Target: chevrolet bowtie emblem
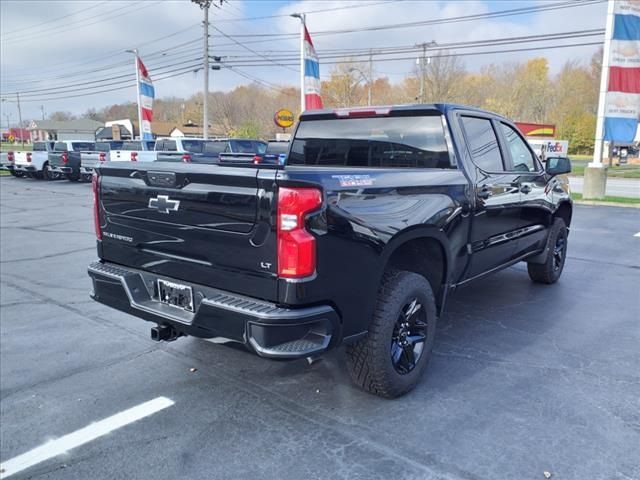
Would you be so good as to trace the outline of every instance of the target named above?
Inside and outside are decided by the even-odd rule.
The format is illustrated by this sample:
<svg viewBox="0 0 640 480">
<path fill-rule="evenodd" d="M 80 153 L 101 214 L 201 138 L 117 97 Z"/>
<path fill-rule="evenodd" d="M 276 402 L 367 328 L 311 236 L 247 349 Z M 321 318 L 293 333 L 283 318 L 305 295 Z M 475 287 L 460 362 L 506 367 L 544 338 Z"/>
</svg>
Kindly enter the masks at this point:
<svg viewBox="0 0 640 480">
<path fill-rule="evenodd" d="M 172 211 L 178 211 L 180 203 L 180 201 L 176 200 L 171 200 L 168 196 L 164 195 L 159 195 L 155 198 L 150 198 L 149 201 L 148 208 L 156 209 L 161 213 L 168 214 Z"/>
</svg>

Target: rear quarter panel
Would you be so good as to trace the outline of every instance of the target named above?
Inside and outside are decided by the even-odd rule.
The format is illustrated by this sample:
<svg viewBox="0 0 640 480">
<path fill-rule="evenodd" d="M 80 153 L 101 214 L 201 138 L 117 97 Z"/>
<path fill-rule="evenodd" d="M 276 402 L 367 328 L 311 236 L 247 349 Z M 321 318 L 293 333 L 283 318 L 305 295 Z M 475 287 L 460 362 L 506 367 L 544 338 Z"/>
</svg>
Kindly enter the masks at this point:
<svg viewBox="0 0 640 480">
<path fill-rule="evenodd" d="M 392 251 L 407 240 L 422 236 L 437 237 L 444 245 L 449 262 L 449 272 L 455 272 L 455 262 L 466 260 L 465 250 L 468 233 L 468 224 L 464 211 L 467 201 L 468 182 L 460 170 L 394 169 L 371 169 L 367 170 L 288 166 L 277 174 L 278 186 L 296 185 L 321 186 L 326 205 L 322 211 L 310 217 L 308 227 L 317 238 L 317 277 L 306 282 L 289 282 L 279 279 L 279 300 L 286 304 L 330 303 L 337 309 L 344 322 L 343 336 L 354 335 L 366 330 L 372 315 L 381 278 Z"/>
</svg>

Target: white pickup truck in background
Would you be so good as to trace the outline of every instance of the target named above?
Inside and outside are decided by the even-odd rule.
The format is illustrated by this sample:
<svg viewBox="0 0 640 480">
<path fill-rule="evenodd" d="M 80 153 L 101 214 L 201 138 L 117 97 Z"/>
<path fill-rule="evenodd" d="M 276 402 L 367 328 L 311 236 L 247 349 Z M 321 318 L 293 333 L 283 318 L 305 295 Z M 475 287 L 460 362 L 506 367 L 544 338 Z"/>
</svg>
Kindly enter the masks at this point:
<svg viewBox="0 0 640 480">
<path fill-rule="evenodd" d="M 140 152 L 154 152 L 155 148 L 155 140 L 131 140 L 127 141 L 124 141 L 119 149 L 111 149 L 109 156 L 109 161 L 131 161 L 131 153 L 133 152 L 137 154 Z"/>
<path fill-rule="evenodd" d="M 14 170 L 38 179 L 42 179 L 51 180 L 59 178 L 60 174 L 52 171 L 49 164 L 48 159 L 49 152 L 53 150 L 55 142 L 50 141 L 46 142 L 33 142 L 32 151 L 18 151 L 14 152 Z"/>
</svg>

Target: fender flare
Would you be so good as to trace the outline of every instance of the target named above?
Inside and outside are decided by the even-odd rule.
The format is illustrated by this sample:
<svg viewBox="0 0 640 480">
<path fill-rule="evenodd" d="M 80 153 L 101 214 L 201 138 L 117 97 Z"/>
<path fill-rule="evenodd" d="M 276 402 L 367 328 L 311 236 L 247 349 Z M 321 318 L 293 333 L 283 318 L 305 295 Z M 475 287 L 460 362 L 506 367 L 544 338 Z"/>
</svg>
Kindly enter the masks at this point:
<svg viewBox="0 0 640 480">
<path fill-rule="evenodd" d="M 453 272 L 453 256 L 451 251 L 450 242 L 445 233 L 440 229 L 434 226 L 427 226 L 421 225 L 408 228 L 398 233 L 388 242 L 383 251 L 381 257 L 381 263 L 383 267 L 380 273 L 380 281 L 388 263 L 394 252 L 408 242 L 413 240 L 425 238 L 435 240 L 441 247 L 444 258 L 444 268 L 445 270 L 438 300 L 440 314 L 445 305 L 447 294 L 451 280 L 450 278 Z"/>
</svg>

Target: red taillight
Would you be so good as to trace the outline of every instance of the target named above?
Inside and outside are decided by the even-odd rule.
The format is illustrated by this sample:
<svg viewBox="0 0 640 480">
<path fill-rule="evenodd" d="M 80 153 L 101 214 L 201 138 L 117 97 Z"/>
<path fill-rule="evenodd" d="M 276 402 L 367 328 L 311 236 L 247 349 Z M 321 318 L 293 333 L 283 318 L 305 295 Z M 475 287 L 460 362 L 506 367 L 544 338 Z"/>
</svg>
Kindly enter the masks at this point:
<svg viewBox="0 0 640 480">
<path fill-rule="evenodd" d="M 32 154 L 31 152 L 27 152 L 26 155 L 26 159 L 28 163 L 31 163 L 32 161 Z"/>
<path fill-rule="evenodd" d="M 133 162 L 137 161 L 138 152 L 131 152 L 130 156 L 130 160 Z"/>
<path fill-rule="evenodd" d="M 98 175 L 95 172 L 92 177 L 92 186 L 94 202 L 93 215 L 94 213 L 94 225 L 96 237 L 98 240 L 102 240 L 102 234 L 100 220 L 99 195 L 99 182 L 100 180 Z"/>
<path fill-rule="evenodd" d="M 66 164 L 69 161 L 68 152 L 63 152 L 61 155 L 62 162 Z"/>
<path fill-rule="evenodd" d="M 7 153 L 7 159 L 9 162 L 13 162 L 14 160 L 14 152 L 10 151 L 8 152 Z"/>
<path fill-rule="evenodd" d="M 314 188 L 298 188 L 280 187 L 278 193 L 277 234 L 278 246 L 278 276 L 286 278 L 299 278 L 313 275 L 316 269 L 316 242 L 315 237 L 305 230 L 305 218 L 307 213 L 318 208 L 322 205 L 322 195 L 320 191 Z"/>
<path fill-rule="evenodd" d="M 191 157 L 190 155 L 185 153 L 185 154 L 182 155 L 182 162 L 188 163 L 191 162 Z"/>
<path fill-rule="evenodd" d="M 102 162 L 106 161 L 106 153 L 104 152 L 100 152 L 99 155 L 99 161 Z"/>
<path fill-rule="evenodd" d="M 253 158 L 253 164 L 260 164 L 262 161 L 262 157 L 259 155 L 255 155 Z"/>
</svg>

